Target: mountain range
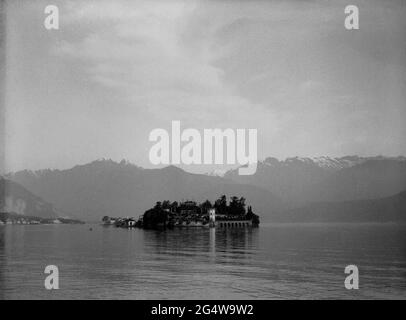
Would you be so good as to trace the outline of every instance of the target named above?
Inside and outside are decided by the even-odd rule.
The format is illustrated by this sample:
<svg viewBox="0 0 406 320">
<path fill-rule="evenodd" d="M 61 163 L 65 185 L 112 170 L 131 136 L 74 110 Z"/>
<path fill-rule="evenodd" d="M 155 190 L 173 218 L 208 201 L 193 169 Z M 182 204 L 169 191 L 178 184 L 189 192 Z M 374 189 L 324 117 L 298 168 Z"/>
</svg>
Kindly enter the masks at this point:
<svg viewBox="0 0 406 320">
<path fill-rule="evenodd" d="M 99 160 L 65 170 L 20 171 L 15 173 L 7 174 L 6 178 L 35 194 L 63 212 L 69 213 L 71 217 L 89 221 L 98 221 L 103 216 L 138 216 L 158 202 L 167 199 L 173 201 L 191 200 L 202 201 L 208 199 L 212 202 L 223 194 L 230 196 L 243 196 L 263 221 L 300 220 L 307 221 L 324 220 L 319 216 L 326 212 L 324 219 L 335 221 L 346 220 L 353 216 L 353 221 L 381 221 L 388 219 L 397 219 L 401 216 L 385 210 L 391 202 L 395 203 L 392 207 L 405 212 L 404 202 L 398 200 L 403 199 L 406 188 L 406 158 L 348 156 L 340 158 L 291 158 L 281 161 L 274 158 L 268 158 L 258 163 L 257 172 L 251 176 L 239 176 L 236 170 L 225 172 L 224 177 L 189 173 L 179 168 L 172 166 L 160 169 L 145 169 L 124 161 Z M 383 208 L 381 213 L 366 210 L 370 204 L 377 208 Z"/>
<path fill-rule="evenodd" d="M 118 163 L 111 160 L 99 160 L 88 164 L 74 167 L 67 170 L 44 170 L 35 172 L 23 171 L 8 175 L 9 178 L 34 192 L 41 197 L 50 201 L 58 208 L 71 213 L 72 217 L 90 221 L 99 220 L 105 215 L 112 216 L 137 216 L 142 214 L 157 202 L 167 199 L 172 201 L 193 200 L 201 202 L 207 199 L 213 202 L 222 194 L 229 196 L 243 196 L 261 212 L 282 210 L 282 201 L 265 189 L 260 187 L 235 183 L 224 178 L 189 173 L 179 168 L 172 166 L 161 169 L 144 169 L 124 161 Z"/>
<path fill-rule="evenodd" d="M 228 171 L 223 177 L 239 183 L 249 184 L 265 188 L 291 205 L 296 206 L 304 203 L 324 201 L 343 201 L 361 199 L 380 198 L 393 195 L 406 189 L 406 157 L 368 157 L 348 156 L 340 158 L 321 157 L 317 158 L 289 158 L 283 161 L 273 158 L 268 158 L 258 164 L 256 174 L 249 176 L 239 176 L 237 169 Z"/>
</svg>

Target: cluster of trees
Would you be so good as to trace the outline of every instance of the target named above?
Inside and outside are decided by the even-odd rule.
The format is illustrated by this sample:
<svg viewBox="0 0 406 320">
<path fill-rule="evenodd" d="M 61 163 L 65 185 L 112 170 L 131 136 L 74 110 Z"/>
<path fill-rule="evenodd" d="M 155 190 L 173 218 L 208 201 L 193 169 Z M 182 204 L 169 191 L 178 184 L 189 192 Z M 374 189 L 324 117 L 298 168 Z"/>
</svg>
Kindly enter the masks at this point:
<svg viewBox="0 0 406 320">
<path fill-rule="evenodd" d="M 240 198 L 234 196 L 230 198 L 229 204 L 227 206 L 227 199 L 225 195 L 223 195 L 218 199 L 216 200 L 213 206 L 218 214 L 233 215 L 246 215 L 245 202 L 246 199 L 242 197 Z"/>
<path fill-rule="evenodd" d="M 223 195 L 218 199 L 216 200 L 213 206 L 211 206 L 210 202 L 206 201 L 206 206 L 210 205 L 210 207 L 215 207 L 217 214 L 221 214 L 233 216 L 245 216 L 246 219 L 252 219 L 254 224 L 259 224 L 259 216 L 253 213 L 251 206 L 248 206 L 247 211 L 245 203 L 246 199 L 242 197 L 240 198 L 234 196 L 230 198 L 229 204 L 227 206 L 227 199 L 225 195 Z"/>
<path fill-rule="evenodd" d="M 149 228 L 154 228 L 159 225 L 166 226 L 168 219 L 168 212 L 164 210 L 164 209 L 161 202 L 157 202 L 155 206 L 152 208 L 146 211 L 143 216 L 143 227 L 148 229 Z"/>
<path fill-rule="evenodd" d="M 215 208 L 218 214 L 233 215 L 243 215 L 247 214 L 246 206 L 245 203 L 246 199 L 242 197 L 240 198 L 234 196 L 230 198 L 229 204 L 227 202 L 227 198 L 224 194 L 212 204 L 209 200 L 207 200 L 200 204 L 197 204 L 191 201 L 190 203 L 195 206 L 197 211 L 202 214 L 206 214 L 210 208 Z M 165 200 L 162 202 L 157 202 L 154 207 L 149 210 L 162 211 L 178 212 L 186 204 L 182 203 L 180 204 L 176 201 L 172 202 L 172 204 L 169 200 Z M 250 207 L 247 208 L 250 209 Z"/>
</svg>

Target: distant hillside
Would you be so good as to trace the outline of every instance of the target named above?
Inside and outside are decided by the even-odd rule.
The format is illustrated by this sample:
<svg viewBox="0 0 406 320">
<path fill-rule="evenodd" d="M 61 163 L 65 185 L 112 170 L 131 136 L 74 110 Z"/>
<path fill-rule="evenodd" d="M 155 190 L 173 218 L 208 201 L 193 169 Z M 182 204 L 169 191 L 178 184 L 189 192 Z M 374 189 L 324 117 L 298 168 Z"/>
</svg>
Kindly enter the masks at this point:
<svg viewBox="0 0 406 320">
<path fill-rule="evenodd" d="M 20 185 L 6 179 L 0 178 L 0 212 L 14 213 L 19 215 L 32 216 L 43 218 L 53 218 L 58 217 L 58 213 L 51 204 L 38 197 Z"/>
<path fill-rule="evenodd" d="M 231 170 L 225 174 L 225 178 L 238 182 L 262 187 L 267 189 L 284 200 L 293 203 L 306 203 L 318 201 L 338 201 L 375 198 L 380 198 L 393 195 L 406 189 L 406 158 L 402 157 L 393 158 L 383 157 L 376 157 L 364 158 L 356 156 L 347 156 L 349 157 L 335 158 L 322 157 L 316 158 L 289 158 L 283 161 L 273 158 L 269 158 L 258 164 L 257 172 L 251 176 L 239 176 L 236 170 Z"/>
<path fill-rule="evenodd" d="M 347 201 L 343 202 L 329 202 L 315 203 L 299 208 L 287 211 L 273 217 L 273 221 L 286 222 L 406 222 L 406 191 L 393 196 L 379 199 Z"/>
<path fill-rule="evenodd" d="M 161 169 L 144 169 L 123 161 L 119 163 L 109 160 L 99 160 L 88 164 L 74 167 L 68 170 L 45 170 L 36 172 L 22 171 L 8 176 L 13 180 L 39 195 L 59 208 L 71 213 L 76 217 L 83 220 L 100 220 L 104 215 L 113 216 L 137 216 L 143 213 L 157 202 L 166 199 L 173 201 L 179 201 L 189 199 L 201 202 L 207 199 L 213 201 L 223 194 L 230 196 L 242 196 L 246 198 L 248 204 L 252 205 L 254 212 L 258 213 L 261 217 L 265 217 L 283 208 L 281 200 L 265 189 L 259 187 L 233 183 L 233 181 L 218 177 L 188 173 L 176 167 L 171 166 Z"/>
<path fill-rule="evenodd" d="M 257 172 L 253 175 L 242 176 L 238 175 L 238 169 L 228 171 L 224 177 L 239 183 L 249 184 L 265 188 L 276 195 L 287 201 L 296 201 L 299 194 L 309 186 L 318 183 L 330 175 L 330 170 L 322 167 L 314 161 L 310 159 L 293 158 L 289 158 L 284 161 L 280 161 L 275 158 L 268 158 L 263 161 L 258 163 Z"/>
<path fill-rule="evenodd" d="M 361 164 L 345 169 L 336 172 L 319 183 L 308 187 L 301 195 L 303 200 L 312 201 L 343 201 L 365 199 L 370 199 L 387 197 L 406 190 L 406 161 L 399 161 L 386 159 L 384 160 L 369 160 Z"/>
</svg>

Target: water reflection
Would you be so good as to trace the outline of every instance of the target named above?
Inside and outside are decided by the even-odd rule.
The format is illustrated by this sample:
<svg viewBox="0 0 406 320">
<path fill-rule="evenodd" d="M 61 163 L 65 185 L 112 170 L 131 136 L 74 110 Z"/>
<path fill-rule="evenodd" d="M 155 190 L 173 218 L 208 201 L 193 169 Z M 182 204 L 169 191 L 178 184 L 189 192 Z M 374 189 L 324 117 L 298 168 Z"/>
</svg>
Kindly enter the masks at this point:
<svg viewBox="0 0 406 320">
<path fill-rule="evenodd" d="M 6 287 L 5 279 L 6 265 L 7 259 L 6 261 L 5 246 L 5 226 L 0 226 L 0 300 L 2 300 L 5 298 L 4 295 L 5 285 Z"/>
<path fill-rule="evenodd" d="M 216 251 L 216 229 L 214 228 L 210 228 L 209 232 L 210 246 L 210 252 L 212 257 L 215 257 Z"/>
<path fill-rule="evenodd" d="M 156 254 L 163 255 L 172 255 L 192 257 L 196 257 L 227 258 L 239 260 L 245 258 L 258 250 L 258 241 L 259 229 L 255 228 L 236 228 L 232 229 L 200 228 L 175 228 L 174 230 L 166 231 L 146 230 L 143 234 L 144 242 L 148 249 Z"/>
</svg>

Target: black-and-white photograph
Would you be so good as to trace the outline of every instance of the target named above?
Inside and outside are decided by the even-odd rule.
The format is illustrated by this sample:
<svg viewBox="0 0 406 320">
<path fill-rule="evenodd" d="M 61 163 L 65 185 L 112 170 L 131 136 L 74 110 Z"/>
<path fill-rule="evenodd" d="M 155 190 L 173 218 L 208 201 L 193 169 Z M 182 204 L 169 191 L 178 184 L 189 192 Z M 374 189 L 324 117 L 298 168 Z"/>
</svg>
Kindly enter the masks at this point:
<svg viewBox="0 0 406 320">
<path fill-rule="evenodd" d="M 0 13 L 0 300 L 196 300 L 193 309 L 157 304 L 147 310 L 152 315 L 246 315 L 253 314 L 254 300 L 406 300 L 406 0 L 308 0 L 234 0 L 1 0 Z M 204 300 L 218 301 L 209 306 Z"/>
</svg>

